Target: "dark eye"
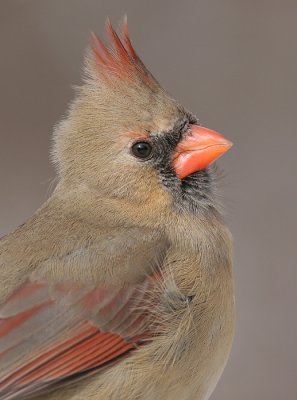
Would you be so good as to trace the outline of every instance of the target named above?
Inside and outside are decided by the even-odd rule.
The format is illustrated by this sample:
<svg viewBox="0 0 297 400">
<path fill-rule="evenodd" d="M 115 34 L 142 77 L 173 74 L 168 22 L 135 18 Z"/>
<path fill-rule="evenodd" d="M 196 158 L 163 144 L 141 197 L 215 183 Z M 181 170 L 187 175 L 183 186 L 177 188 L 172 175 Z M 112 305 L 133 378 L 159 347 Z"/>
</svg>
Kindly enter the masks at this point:
<svg viewBox="0 0 297 400">
<path fill-rule="evenodd" d="M 146 142 L 137 142 L 135 143 L 134 143 L 131 150 L 132 150 L 132 154 L 136 157 L 144 160 L 147 159 L 149 159 L 152 153 L 152 147 L 150 143 Z"/>
</svg>

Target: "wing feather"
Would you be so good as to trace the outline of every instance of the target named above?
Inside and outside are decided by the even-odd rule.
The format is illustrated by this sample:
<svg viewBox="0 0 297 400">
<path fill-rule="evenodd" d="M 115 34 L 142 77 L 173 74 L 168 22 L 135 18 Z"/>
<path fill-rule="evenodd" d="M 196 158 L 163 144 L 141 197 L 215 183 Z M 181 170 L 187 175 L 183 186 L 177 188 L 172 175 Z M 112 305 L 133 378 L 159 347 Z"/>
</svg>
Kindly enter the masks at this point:
<svg viewBox="0 0 297 400">
<path fill-rule="evenodd" d="M 153 278 L 149 278 L 141 284 L 123 288 L 113 287 L 82 287 L 65 284 L 50 285 L 45 282 L 34 282 L 28 281 L 13 294 L 0 309 L 0 400 L 7 400 L 27 395 L 45 388 L 49 388 L 64 379 L 69 379 L 106 366 L 109 362 L 114 362 L 142 344 L 144 339 L 149 338 L 147 319 L 144 314 L 142 305 L 151 286 L 155 284 Z"/>
</svg>

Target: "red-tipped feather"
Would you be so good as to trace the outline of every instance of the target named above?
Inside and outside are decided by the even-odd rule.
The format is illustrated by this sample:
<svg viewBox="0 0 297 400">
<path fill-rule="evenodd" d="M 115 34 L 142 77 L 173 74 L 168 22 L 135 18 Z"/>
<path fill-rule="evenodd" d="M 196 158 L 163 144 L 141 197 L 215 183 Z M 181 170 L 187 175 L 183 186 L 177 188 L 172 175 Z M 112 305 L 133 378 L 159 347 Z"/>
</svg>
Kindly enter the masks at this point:
<svg viewBox="0 0 297 400">
<path fill-rule="evenodd" d="M 125 48 L 128 53 L 132 59 L 136 62 L 140 61 L 139 60 L 139 58 L 132 45 L 128 29 L 128 24 L 126 16 L 123 21 L 122 27 L 123 39 Z"/>
<path fill-rule="evenodd" d="M 91 47 L 94 53 L 99 64 L 103 66 L 107 67 L 111 61 L 111 56 L 102 41 L 95 35 L 97 34 L 92 33 L 91 40 Z"/>
<path fill-rule="evenodd" d="M 141 61 L 132 45 L 128 30 L 127 20 L 125 18 L 119 35 L 115 32 L 109 19 L 108 18 L 106 25 L 106 32 L 109 39 L 109 46 L 105 46 L 101 40 L 94 34 L 92 34 L 91 43 L 91 48 L 96 60 L 99 72 L 102 78 L 109 83 L 113 82 L 114 78 L 117 77 L 122 80 L 127 79 L 140 79 L 150 86 L 155 86 L 157 83 Z"/>
<path fill-rule="evenodd" d="M 122 43 L 117 34 L 114 30 L 109 19 L 107 20 L 106 29 L 107 33 L 110 39 L 110 41 L 119 58 L 120 63 L 124 66 L 125 65 L 129 65 L 130 63 L 129 55 L 126 50 Z"/>
</svg>

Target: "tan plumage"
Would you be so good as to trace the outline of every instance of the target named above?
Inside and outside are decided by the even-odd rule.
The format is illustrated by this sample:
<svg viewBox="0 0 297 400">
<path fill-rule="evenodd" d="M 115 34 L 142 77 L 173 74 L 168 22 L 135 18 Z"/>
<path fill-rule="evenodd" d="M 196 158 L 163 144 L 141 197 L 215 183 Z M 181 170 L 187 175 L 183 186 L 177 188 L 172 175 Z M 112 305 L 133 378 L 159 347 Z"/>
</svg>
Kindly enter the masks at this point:
<svg viewBox="0 0 297 400">
<path fill-rule="evenodd" d="M 59 182 L 52 196 L 30 220 L 0 241 L 0 305 L 0 364 L 3 368 L 2 379 L 0 374 L 0 399 L 18 399 L 25 395 L 41 399 L 82 399 L 205 400 L 209 398 L 224 368 L 232 343 L 234 314 L 230 235 L 224 224 L 215 203 L 210 170 L 197 175 L 197 196 L 193 199 L 193 187 L 183 189 L 183 183 L 176 177 L 162 175 L 163 168 L 135 160 L 130 153 L 131 142 L 136 138 L 146 138 L 153 133 L 169 136 L 179 120 L 186 118 L 191 125 L 195 119 L 162 89 L 143 65 L 132 48 L 125 25 L 121 43 L 109 24 L 108 30 L 113 46 L 109 51 L 97 39 L 93 39 L 93 50 L 88 52 L 85 71 L 85 83 L 79 90 L 67 117 L 56 130 L 53 156 L 59 172 Z M 4 387 L 5 379 L 12 377 L 17 365 L 27 365 L 30 357 L 35 360 L 54 339 L 67 337 L 67 323 L 78 317 L 102 331 L 106 316 L 78 299 L 96 288 L 103 288 L 112 294 L 123 288 L 125 298 L 133 292 L 134 306 L 126 308 L 125 317 L 131 318 L 138 313 L 145 317 L 128 334 L 121 321 L 106 323 L 107 331 L 121 335 L 124 341 L 131 339 L 135 350 L 103 368 L 92 370 L 84 377 L 67 374 L 71 381 L 35 379 L 25 385 L 20 377 Z M 40 285 L 40 296 L 53 303 L 55 312 L 51 314 L 38 314 L 36 321 L 29 319 L 29 327 L 15 322 L 21 313 L 38 303 L 33 294 L 19 303 L 11 297 L 26 282 Z M 179 189 L 171 189 L 170 178 Z M 13 326 L 8 334 L 1 331 Z M 120 305 L 116 303 L 115 313 L 119 311 Z M 176 192 L 184 193 L 178 198 Z M 63 320 L 66 327 L 62 332 Z"/>
</svg>

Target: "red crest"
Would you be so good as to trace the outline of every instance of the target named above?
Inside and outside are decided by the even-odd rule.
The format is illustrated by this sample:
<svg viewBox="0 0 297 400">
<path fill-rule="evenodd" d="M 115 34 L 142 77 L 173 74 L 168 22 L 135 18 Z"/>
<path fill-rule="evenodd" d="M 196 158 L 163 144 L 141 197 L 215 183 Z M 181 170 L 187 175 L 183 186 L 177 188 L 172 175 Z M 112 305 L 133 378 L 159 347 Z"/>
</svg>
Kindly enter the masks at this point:
<svg viewBox="0 0 297 400">
<path fill-rule="evenodd" d="M 109 45 L 105 45 L 96 34 L 92 33 L 91 46 L 100 74 L 104 79 L 110 82 L 112 78 L 117 77 L 123 80 L 126 79 L 140 79 L 150 86 L 156 86 L 157 83 L 140 59 L 132 45 L 128 30 L 127 20 L 125 17 L 119 36 L 114 30 L 109 19 L 107 20 L 106 27 L 106 32 L 109 39 Z"/>
</svg>

